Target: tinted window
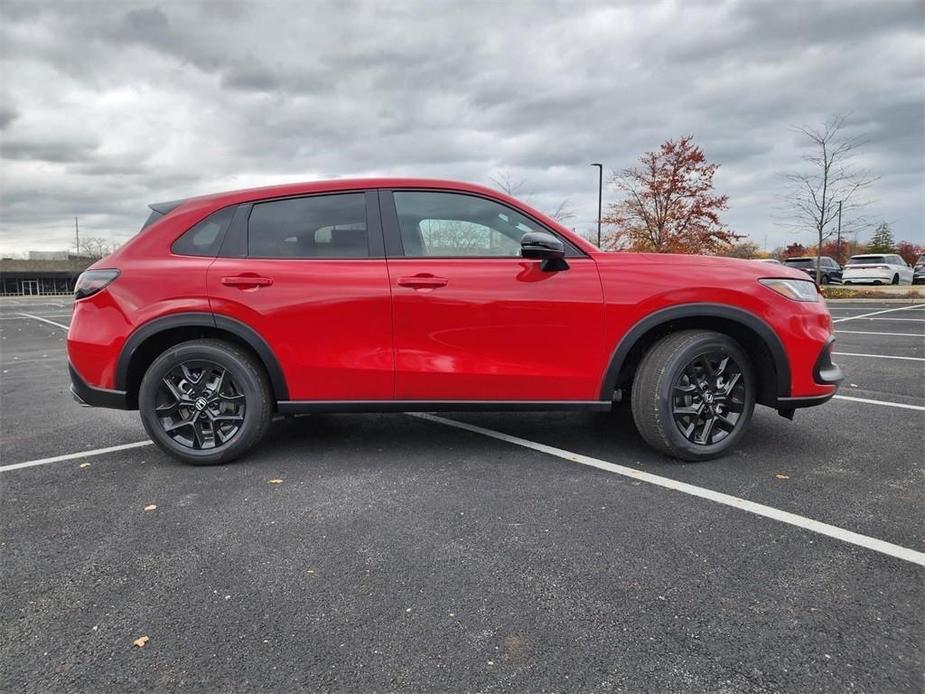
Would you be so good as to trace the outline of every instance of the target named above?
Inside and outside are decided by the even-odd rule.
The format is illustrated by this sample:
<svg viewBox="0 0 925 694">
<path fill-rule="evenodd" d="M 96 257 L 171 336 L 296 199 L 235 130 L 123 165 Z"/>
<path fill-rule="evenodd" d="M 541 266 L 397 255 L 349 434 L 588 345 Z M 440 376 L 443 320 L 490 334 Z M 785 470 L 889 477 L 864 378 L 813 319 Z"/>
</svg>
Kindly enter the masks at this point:
<svg viewBox="0 0 925 694">
<path fill-rule="evenodd" d="M 453 193 L 397 191 L 394 196 L 405 257 L 516 257 L 520 255 L 520 242 L 523 235 L 531 231 L 547 231 L 539 224 L 508 207 L 480 197 Z"/>
<path fill-rule="evenodd" d="M 884 256 L 877 255 L 875 256 L 859 256 L 849 259 L 847 265 L 881 264 L 885 264 L 886 261 Z"/>
<path fill-rule="evenodd" d="M 808 259 L 801 259 L 786 259 L 785 262 L 786 265 L 798 268 L 808 268 L 815 267 L 815 263 L 814 260 Z"/>
<path fill-rule="evenodd" d="M 218 253 L 224 233 L 231 221 L 236 208 L 232 206 L 220 210 L 212 214 L 191 228 L 175 241 L 172 247 L 172 253 L 183 255 L 216 257 Z"/>
<path fill-rule="evenodd" d="M 364 193 L 348 193 L 281 200 L 255 204 L 250 215 L 248 225 L 248 255 L 255 257 L 282 258 L 340 258 L 369 256 L 365 198 Z"/>
</svg>

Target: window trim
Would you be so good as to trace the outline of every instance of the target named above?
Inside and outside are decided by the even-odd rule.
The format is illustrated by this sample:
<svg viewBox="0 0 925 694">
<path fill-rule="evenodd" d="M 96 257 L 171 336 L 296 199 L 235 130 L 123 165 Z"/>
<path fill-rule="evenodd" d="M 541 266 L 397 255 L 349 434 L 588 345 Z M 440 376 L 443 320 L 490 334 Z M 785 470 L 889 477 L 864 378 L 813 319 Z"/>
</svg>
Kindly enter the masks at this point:
<svg viewBox="0 0 925 694">
<path fill-rule="evenodd" d="M 554 236 L 562 242 L 566 250 L 566 258 L 570 260 L 589 257 L 586 253 L 556 231 L 525 211 L 490 196 L 476 192 L 441 188 L 414 187 L 416 188 L 382 188 L 378 189 L 382 229 L 385 242 L 385 255 L 389 259 L 428 260 L 490 260 L 497 261 L 524 260 L 523 256 L 471 255 L 439 256 L 406 256 L 404 251 L 396 205 L 394 199 L 394 193 L 415 192 L 451 194 L 479 198 L 511 210 L 528 219 L 538 226 L 538 231 L 543 231 Z"/>
<path fill-rule="evenodd" d="M 240 205 L 243 210 L 240 216 L 236 214 L 226 234 L 226 239 L 233 236 L 235 241 L 240 244 L 239 251 L 242 255 L 230 255 L 235 249 L 229 249 L 229 254 L 225 253 L 224 241 L 220 253 L 220 257 L 240 257 L 258 260 L 307 261 L 315 262 L 332 261 L 360 261 L 381 260 L 385 258 L 382 226 L 377 191 L 373 189 L 349 189 L 351 190 L 321 191 L 311 193 L 265 198 L 249 201 Z M 254 206 L 260 204 L 287 200 L 353 194 L 363 194 L 366 213 L 367 236 L 369 256 L 286 257 L 251 255 L 249 251 L 249 222 Z"/>
</svg>

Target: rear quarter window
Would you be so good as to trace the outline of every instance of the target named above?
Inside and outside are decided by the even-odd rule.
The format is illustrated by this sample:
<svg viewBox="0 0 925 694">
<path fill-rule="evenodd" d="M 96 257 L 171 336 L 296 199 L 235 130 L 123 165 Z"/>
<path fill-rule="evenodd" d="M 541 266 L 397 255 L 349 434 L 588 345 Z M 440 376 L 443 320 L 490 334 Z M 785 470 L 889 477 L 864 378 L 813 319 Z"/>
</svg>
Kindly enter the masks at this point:
<svg viewBox="0 0 925 694">
<path fill-rule="evenodd" d="M 231 222 L 236 208 L 233 206 L 225 208 L 213 213 L 192 227 L 174 242 L 171 249 L 174 254 L 192 256 L 217 257 L 224 234 Z"/>
</svg>

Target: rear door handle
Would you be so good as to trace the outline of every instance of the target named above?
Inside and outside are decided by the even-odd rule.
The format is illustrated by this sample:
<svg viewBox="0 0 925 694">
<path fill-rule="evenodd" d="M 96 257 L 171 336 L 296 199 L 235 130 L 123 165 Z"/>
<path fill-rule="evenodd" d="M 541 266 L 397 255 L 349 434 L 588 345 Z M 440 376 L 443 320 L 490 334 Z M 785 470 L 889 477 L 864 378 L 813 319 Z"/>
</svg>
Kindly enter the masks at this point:
<svg viewBox="0 0 925 694">
<path fill-rule="evenodd" d="M 447 278 L 438 277 L 427 274 L 420 274 L 414 276 L 402 277 L 397 280 L 398 285 L 415 289 L 432 289 L 446 286 L 448 282 Z"/>
<path fill-rule="evenodd" d="M 240 275 L 234 276 L 222 277 L 221 281 L 222 285 L 243 288 L 268 286 L 273 284 L 273 279 L 255 275 Z"/>
</svg>

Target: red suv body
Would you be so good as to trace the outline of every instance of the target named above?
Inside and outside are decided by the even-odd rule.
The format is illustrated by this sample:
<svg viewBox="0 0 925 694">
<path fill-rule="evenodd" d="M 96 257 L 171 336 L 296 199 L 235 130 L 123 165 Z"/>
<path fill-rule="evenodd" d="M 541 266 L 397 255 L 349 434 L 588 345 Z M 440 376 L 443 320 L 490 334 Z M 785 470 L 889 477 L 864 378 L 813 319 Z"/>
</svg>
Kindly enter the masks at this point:
<svg viewBox="0 0 925 694">
<path fill-rule="evenodd" d="M 803 272 L 776 265 L 710 257 L 603 252 L 539 212 L 494 190 L 462 183 L 419 179 L 332 180 L 238 191 L 155 205 L 143 231 L 81 276 L 67 343 L 74 395 L 85 404 L 139 410 L 148 432 L 167 452 L 193 463 L 223 462 L 243 453 L 263 435 L 273 413 L 495 409 L 609 409 L 616 400 L 630 398 L 639 432 L 656 448 L 683 459 L 711 458 L 725 451 L 741 436 L 756 401 L 791 417 L 795 408 L 819 404 L 833 396 L 842 373 L 831 361 L 832 320 L 815 286 Z"/>
</svg>

